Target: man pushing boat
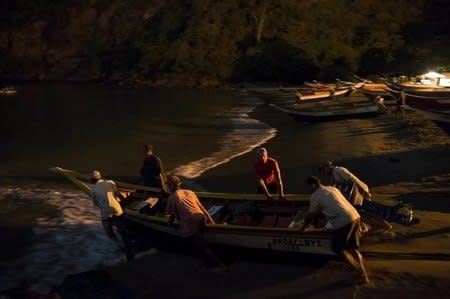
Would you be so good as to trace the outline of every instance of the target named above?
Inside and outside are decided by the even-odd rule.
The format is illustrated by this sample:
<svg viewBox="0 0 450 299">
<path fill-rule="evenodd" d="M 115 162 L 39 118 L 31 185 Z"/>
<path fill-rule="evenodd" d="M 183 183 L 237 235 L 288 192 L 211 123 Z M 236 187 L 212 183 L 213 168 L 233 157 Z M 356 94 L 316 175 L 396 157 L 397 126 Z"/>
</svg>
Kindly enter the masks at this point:
<svg viewBox="0 0 450 299">
<path fill-rule="evenodd" d="M 282 180 L 280 168 L 277 160 L 268 156 L 267 148 L 261 147 L 256 150 L 257 159 L 253 166 L 255 172 L 257 176 L 257 192 L 262 193 L 266 195 L 267 199 L 273 199 L 273 193 L 278 193 L 280 201 L 285 199 L 284 192 L 283 182 Z"/>
<path fill-rule="evenodd" d="M 358 249 L 360 244 L 361 232 L 360 216 L 356 209 L 350 204 L 338 189 L 332 186 L 326 186 L 322 185 L 319 178 L 312 176 L 306 180 L 307 185 L 311 192 L 310 205 L 303 224 L 300 229 L 301 233 L 305 232 L 308 226 L 321 214 L 325 216 L 327 222 L 324 228 L 333 232 L 332 248 L 338 254 L 342 254 L 345 260 L 356 269 L 360 271 L 361 277 L 356 281 L 365 283 L 370 282 L 364 265 L 362 256 Z"/>
<path fill-rule="evenodd" d="M 95 205 L 99 208 L 103 227 L 108 237 L 113 240 L 126 255 L 128 261 L 134 258 L 134 254 L 132 251 L 132 246 L 133 240 L 131 239 L 125 226 L 125 221 L 122 208 L 120 204 L 120 193 L 118 192 L 116 184 L 111 180 L 104 180 L 101 174 L 98 170 L 94 170 L 91 175 L 91 182 L 93 183 L 90 195 Z"/>
<path fill-rule="evenodd" d="M 170 176 L 167 181 L 169 189 L 171 193 L 168 198 L 165 210 L 165 214 L 169 216 L 169 223 L 172 223 L 176 218 L 180 224 L 181 236 L 185 241 L 188 246 L 192 250 L 195 255 L 198 255 L 202 258 L 209 270 L 216 272 L 221 272 L 226 271 L 226 267 L 207 245 L 202 234 L 205 227 L 206 223 L 210 223 L 214 224 L 214 221 L 209 214 L 193 191 L 181 188 L 181 179 L 176 176 Z"/>
</svg>

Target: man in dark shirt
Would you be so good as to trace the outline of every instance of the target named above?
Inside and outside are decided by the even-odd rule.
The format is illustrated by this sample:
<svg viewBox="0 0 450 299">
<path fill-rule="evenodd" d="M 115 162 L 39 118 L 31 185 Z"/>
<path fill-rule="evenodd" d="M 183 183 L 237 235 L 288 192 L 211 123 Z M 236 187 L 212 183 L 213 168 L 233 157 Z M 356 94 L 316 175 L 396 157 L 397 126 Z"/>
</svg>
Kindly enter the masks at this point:
<svg viewBox="0 0 450 299">
<path fill-rule="evenodd" d="M 140 170 L 141 177 L 145 186 L 153 187 L 157 187 L 162 189 L 165 193 L 167 191 L 164 171 L 161 160 L 157 156 L 153 154 L 153 149 L 152 145 L 147 144 L 144 148 L 145 156 L 142 166 Z"/>
</svg>

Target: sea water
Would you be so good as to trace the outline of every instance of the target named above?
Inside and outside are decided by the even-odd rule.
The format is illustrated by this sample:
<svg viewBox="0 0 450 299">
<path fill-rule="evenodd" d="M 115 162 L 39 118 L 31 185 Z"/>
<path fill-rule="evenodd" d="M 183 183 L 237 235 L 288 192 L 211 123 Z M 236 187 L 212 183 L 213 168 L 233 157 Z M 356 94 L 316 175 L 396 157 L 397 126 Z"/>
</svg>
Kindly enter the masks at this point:
<svg viewBox="0 0 450 299">
<path fill-rule="evenodd" d="M 195 184 L 195 179 L 206 171 L 248 152 L 276 136 L 276 129 L 251 117 L 251 112 L 262 103 L 261 99 L 243 91 L 193 90 L 117 89 L 100 86 L 68 85 L 33 85 L 20 88 L 18 96 L 0 104 L 7 116 L 1 120 L 0 130 L 3 138 L 0 153 L 3 157 L 0 175 L 9 178 L 0 188 L 1 231 L 11 232 L 2 239 L 2 246 L 10 247 L 0 260 L 0 290 L 21 286 L 40 292 L 47 292 L 67 275 L 120 263 L 122 255 L 115 244 L 104 234 L 98 211 L 87 195 L 56 180 L 56 176 L 47 170 L 53 166 L 62 166 L 86 173 L 95 168 L 110 176 L 118 176 L 133 181 L 138 174 L 145 143 L 152 143 L 158 156 L 162 159 L 167 173 L 182 176 L 188 185 L 198 190 L 205 187 Z M 28 227 L 30 233 L 25 235 L 22 230 L 14 231 L 18 227 Z M 30 216 L 18 219 L 17 213 Z M 23 240 L 17 244 L 16 239 Z"/>
</svg>

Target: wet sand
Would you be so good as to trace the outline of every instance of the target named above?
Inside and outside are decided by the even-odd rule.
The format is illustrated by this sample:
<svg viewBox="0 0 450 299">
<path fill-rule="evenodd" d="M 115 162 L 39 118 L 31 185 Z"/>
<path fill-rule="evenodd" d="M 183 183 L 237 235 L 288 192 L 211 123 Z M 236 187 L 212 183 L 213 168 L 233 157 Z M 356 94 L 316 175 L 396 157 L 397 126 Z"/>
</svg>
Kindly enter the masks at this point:
<svg viewBox="0 0 450 299">
<path fill-rule="evenodd" d="M 375 200 L 391 203 L 401 200 L 412 205 L 416 216 L 422 221 L 418 224 L 407 226 L 394 223 L 392 231 L 366 238 L 362 246 L 371 282 L 365 285 L 355 285 L 353 281 L 355 273 L 349 266 L 340 260 L 324 261 L 319 259 L 290 262 L 267 261 L 263 258 L 252 260 L 237 258 L 230 263 L 230 271 L 226 273 L 213 273 L 203 270 L 195 259 L 176 254 L 160 252 L 120 266 L 108 269 L 114 279 L 119 280 L 135 293 L 137 298 L 410 298 L 445 298 L 450 296 L 450 207 L 450 138 L 431 123 L 411 118 L 396 120 L 388 116 L 380 126 L 381 133 L 361 132 L 361 121 L 356 128 L 350 121 L 347 134 L 359 134 L 373 144 L 372 151 L 359 156 L 338 160 L 332 158 L 336 164 L 346 166 L 367 182 L 371 188 Z M 254 181 L 251 168 L 254 157 L 252 153 L 237 158 L 226 164 L 205 173 L 197 182 L 211 191 L 253 192 Z M 293 193 L 304 192 L 303 182 L 306 175 L 315 174 L 319 161 L 308 161 L 300 170 L 298 161 L 309 157 L 297 157 L 294 150 L 304 144 L 287 139 L 282 131 L 265 146 L 282 162 L 282 169 L 287 191 Z M 373 131 L 377 128 L 372 124 L 367 130 Z"/>
</svg>

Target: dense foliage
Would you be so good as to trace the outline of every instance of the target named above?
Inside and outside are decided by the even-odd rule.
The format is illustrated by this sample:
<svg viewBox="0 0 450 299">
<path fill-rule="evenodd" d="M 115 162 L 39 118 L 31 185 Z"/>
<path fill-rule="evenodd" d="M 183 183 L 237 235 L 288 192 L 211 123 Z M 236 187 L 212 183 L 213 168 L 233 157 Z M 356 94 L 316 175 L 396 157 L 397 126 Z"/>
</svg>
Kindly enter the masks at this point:
<svg viewBox="0 0 450 299">
<path fill-rule="evenodd" d="M 390 1 L 368 0 L 182 0 L 101 0 L 80 1 L 75 0 L 4 0 L 0 9 L 0 47 L 0 76 L 4 78 L 24 79 L 113 80 L 132 82 L 150 82 L 154 84 L 214 84 L 222 82 L 261 81 L 296 83 L 311 79 L 334 80 L 337 76 L 345 80 L 352 72 L 360 75 L 421 72 L 430 68 L 446 68 L 450 65 L 448 33 L 449 29 L 450 2 L 445 0 L 400 0 Z"/>
</svg>

